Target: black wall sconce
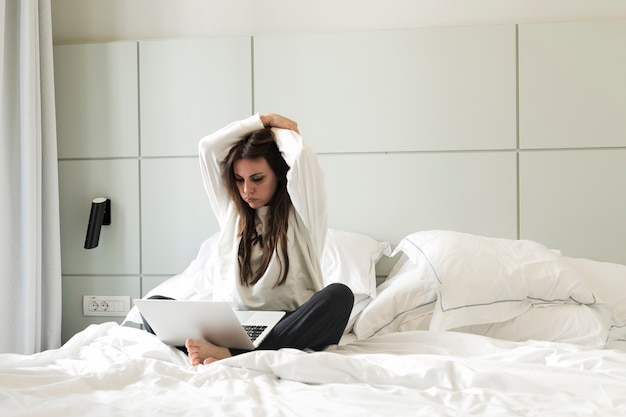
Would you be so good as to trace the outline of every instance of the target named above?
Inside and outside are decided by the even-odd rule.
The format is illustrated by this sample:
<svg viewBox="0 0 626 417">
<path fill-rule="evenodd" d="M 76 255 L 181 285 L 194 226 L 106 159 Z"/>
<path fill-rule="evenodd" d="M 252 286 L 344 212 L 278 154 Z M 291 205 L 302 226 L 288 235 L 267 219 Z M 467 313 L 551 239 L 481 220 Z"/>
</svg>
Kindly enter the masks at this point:
<svg viewBox="0 0 626 417">
<path fill-rule="evenodd" d="M 111 225 L 111 203 L 109 199 L 100 197 L 93 200 L 92 202 L 91 209 L 87 231 L 84 247 L 86 249 L 91 249 L 98 246 L 101 228 L 102 225 Z"/>
</svg>

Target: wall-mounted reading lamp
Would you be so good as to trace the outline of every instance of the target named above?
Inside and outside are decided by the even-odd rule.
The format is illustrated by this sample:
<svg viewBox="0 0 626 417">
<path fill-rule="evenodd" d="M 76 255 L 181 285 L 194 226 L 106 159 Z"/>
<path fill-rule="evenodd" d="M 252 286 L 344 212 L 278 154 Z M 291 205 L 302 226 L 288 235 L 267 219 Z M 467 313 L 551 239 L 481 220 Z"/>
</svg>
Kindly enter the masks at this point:
<svg viewBox="0 0 626 417">
<path fill-rule="evenodd" d="M 84 247 L 86 249 L 91 249 L 98 246 L 100 233 L 102 225 L 111 225 L 111 203 L 109 199 L 100 197 L 93 200 L 92 203 L 87 232 Z"/>
</svg>

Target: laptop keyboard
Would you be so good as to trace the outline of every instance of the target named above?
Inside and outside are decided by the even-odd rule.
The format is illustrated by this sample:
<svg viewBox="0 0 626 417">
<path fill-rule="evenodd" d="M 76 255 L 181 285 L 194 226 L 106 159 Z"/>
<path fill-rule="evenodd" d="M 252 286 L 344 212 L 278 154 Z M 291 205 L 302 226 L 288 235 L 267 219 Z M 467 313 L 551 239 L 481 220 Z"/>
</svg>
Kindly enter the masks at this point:
<svg viewBox="0 0 626 417">
<path fill-rule="evenodd" d="M 252 341 L 255 341 L 256 339 L 267 327 L 266 325 L 242 325 L 244 329 L 245 330 Z"/>
</svg>

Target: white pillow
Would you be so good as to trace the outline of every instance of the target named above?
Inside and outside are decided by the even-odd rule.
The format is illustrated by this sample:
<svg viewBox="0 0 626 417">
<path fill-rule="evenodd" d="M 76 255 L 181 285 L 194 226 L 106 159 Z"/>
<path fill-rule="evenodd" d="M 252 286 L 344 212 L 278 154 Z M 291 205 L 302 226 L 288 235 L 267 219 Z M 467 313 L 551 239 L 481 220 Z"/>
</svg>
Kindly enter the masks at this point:
<svg viewBox="0 0 626 417">
<path fill-rule="evenodd" d="M 390 272 L 386 281 L 378 287 L 378 295 L 364 308 L 354 325 L 353 331 L 359 339 L 367 338 L 388 333 L 413 330 L 425 330 L 429 328 L 430 321 L 437 296 L 434 283 L 422 276 L 406 255 L 402 255 Z"/>
<path fill-rule="evenodd" d="M 425 231 L 411 234 L 402 239 L 396 250 L 405 253 L 418 268 L 422 276 L 435 281 L 439 284 L 439 293 L 430 326 L 430 330 L 447 330 L 467 326 L 508 320 L 527 312 L 532 305 L 569 303 L 590 305 L 600 301 L 574 268 L 557 253 L 536 242 L 530 241 L 493 238 L 449 231 Z"/>
<path fill-rule="evenodd" d="M 369 304 L 373 299 L 367 295 L 355 295 L 355 298 L 353 306 L 348 322 L 344 331 L 344 335 L 348 333 L 353 332 L 354 325 L 362 312 Z"/>
<path fill-rule="evenodd" d="M 342 283 L 348 286 L 355 295 L 367 295 L 372 298 L 376 297 L 376 272 L 375 267 L 376 263 L 383 255 L 389 256 L 391 252 L 390 244 L 386 242 L 380 242 L 365 235 L 333 229 L 328 229 L 325 246 L 321 262 L 324 284 L 328 285 L 332 283 Z"/>
<path fill-rule="evenodd" d="M 622 323 L 626 323 L 626 265 L 606 262 L 602 262 L 581 258 L 566 258 L 573 266 L 577 271 L 581 273 L 586 281 L 609 309 Z"/>
<path fill-rule="evenodd" d="M 518 341 L 536 340 L 576 344 L 596 348 L 602 348 L 608 343 L 611 327 L 611 312 L 603 305 L 594 305 L 590 306 L 574 304 L 558 304 L 554 305 L 532 306 L 528 311 L 521 315 L 504 322 L 469 326 L 453 330 L 461 332 L 477 334 L 505 340 Z"/>
<path fill-rule="evenodd" d="M 333 229 L 328 229 L 326 243 L 321 262 L 323 277 L 325 286 L 334 283 L 343 283 L 351 289 L 355 297 L 353 308 L 344 333 L 350 332 L 361 313 L 376 295 L 376 262 L 383 256 L 389 256 L 391 252 L 390 244 L 386 242 L 379 242 L 365 235 Z"/>
</svg>

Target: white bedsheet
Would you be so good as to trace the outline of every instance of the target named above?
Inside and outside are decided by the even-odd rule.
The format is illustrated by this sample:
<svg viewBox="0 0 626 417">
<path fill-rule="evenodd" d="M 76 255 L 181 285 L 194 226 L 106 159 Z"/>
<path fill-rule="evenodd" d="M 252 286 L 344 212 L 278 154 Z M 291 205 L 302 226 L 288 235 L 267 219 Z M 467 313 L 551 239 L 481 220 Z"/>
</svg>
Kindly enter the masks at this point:
<svg viewBox="0 0 626 417">
<path fill-rule="evenodd" d="M 207 416 L 211 415 L 246 416 L 511 416 L 626 416 L 626 352 L 618 349 L 594 350 L 573 345 L 544 342 L 512 343 L 469 334 L 427 331 L 396 333 L 328 348 L 325 352 L 308 353 L 289 349 L 249 353 L 208 366 L 191 367 L 183 353 L 162 344 L 152 335 L 136 329 L 108 323 L 90 326 L 59 349 L 28 356 L 0 354 L 0 408 L 2 417 L 25 416 Z"/>
</svg>

